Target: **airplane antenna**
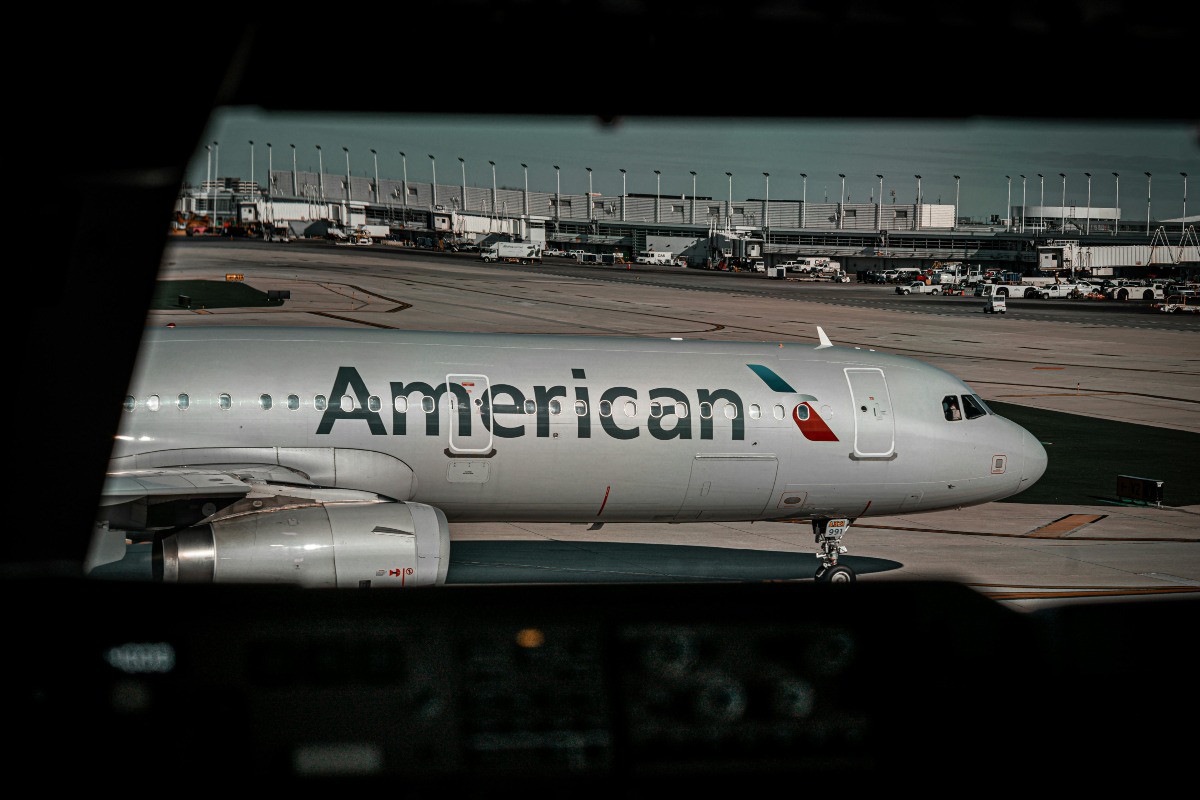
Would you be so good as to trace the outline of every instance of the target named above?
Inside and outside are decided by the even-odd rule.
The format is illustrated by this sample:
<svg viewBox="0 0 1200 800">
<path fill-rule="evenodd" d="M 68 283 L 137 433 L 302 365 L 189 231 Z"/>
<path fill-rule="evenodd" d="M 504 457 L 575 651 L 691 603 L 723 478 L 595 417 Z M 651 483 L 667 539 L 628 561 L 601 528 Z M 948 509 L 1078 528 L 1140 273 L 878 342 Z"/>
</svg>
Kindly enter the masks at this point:
<svg viewBox="0 0 1200 800">
<path fill-rule="evenodd" d="M 819 336 L 820 342 L 819 346 L 815 349 L 821 349 L 833 346 L 832 343 L 824 331 L 820 326 L 817 326 L 817 331 Z"/>
</svg>

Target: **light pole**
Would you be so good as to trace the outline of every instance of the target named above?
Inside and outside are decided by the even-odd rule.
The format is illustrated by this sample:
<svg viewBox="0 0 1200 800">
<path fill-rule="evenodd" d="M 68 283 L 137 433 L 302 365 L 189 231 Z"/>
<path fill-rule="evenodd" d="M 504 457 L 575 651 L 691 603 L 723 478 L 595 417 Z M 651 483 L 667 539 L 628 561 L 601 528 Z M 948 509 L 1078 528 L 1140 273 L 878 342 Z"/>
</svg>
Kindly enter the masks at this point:
<svg viewBox="0 0 1200 800">
<path fill-rule="evenodd" d="M 1066 177 L 1065 173 L 1060 173 L 1060 177 L 1062 180 L 1062 196 L 1061 213 L 1060 232 L 1065 233 L 1065 195 Z"/>
<path fill-rule="evenodd" d="M 1007 187 L 1006 221 L 1006 230 L 1011 232 L 1012 228 L 1011 221 L 1011 177 L 1006 175 Z"/>
<path fill-rule="evenodd" d="M 553 165 L 556 175 L 555 218 L 557 224 L 561 217 L 560 207 L 561 209 L 561 194 L 560 171 L 560 167 L 557 165 Z"/>
<path fill-rule="evenodd" d="M 661 171 L 656 169 L 654 172 L 656 176 L 656 193 L 655 216 L 655 221 L 656 223 L 660 222 L 660 198 L 661 176 Z"/>
<path fill-rule="evenodd" d="M 249 139 L 250 151 L 250 182 L 253 183 L 254 181 L 254 141 Z"/>
<path fill-rule="evenodd" d="M 318 193 L 321 200 L 324 201 L 323 174 L 323 153 L 320 145 L 316 145 L 316 149 L 318 153 L 319 166 L 318 169 Z"/>
<path fill-rule="evenodd" d="M 407 174 L 406 153 L 402 151 L 398 151 L 402 158 L 402 189 L 404 197 L 405 217 L 405 224 L 408 221 L 407 210 L 409 194 L 407 183 Z"/>
<path fill-rule="evenodd" d="M 494 161 L 489 160 L 489 165 L 491 166 L 493 183 L 493 188 L 491 201 L 493 217 L 496 215 L 497 195 L 496 177 L 495 166 L 496 166 Z"/>
<path fill-rule="evenodd" d="M 1038 172 L 1038 176 L 1040 181 L 1040 194 L 1039 219 L 1042 229 L 1046 228 L 1045 222 L 1044 201 L 1044 175 Z"/>
<path fill-rule="evenodd" d="M 957 230 L 959 218 L 960 175 L 953 175 L 956 182 L 955 207 L 953 229 Z"/>
<path fill-rule="evenodd" d="M 205 193 L 207 194 L 212 189 L 212 150 L 211 146 L 207 145 L 205 146 L 207 153 L 207 171 L 205 185 Z M 213 216 L 212 210 L 210 207 L 210 220 Z"/>
<path fill-rule="evenodd" d="M 268 152 L 268 170 L 267 183 L 268 197 L 271 192 L 273 165 L 273 159 L 272 144 L 268 141 L 266 144 Z"/>
<path fill-rule="evenodd" d="M 920 229 L 921 223 L 921 206 L 922 202 L 921 183 L 921 175 L 915 175 L 917 182 L 917 196 L 916 219 L 914 226 L 914 230 Z"/>
<path fill-rule="evenodd" d="M 351 176 L 349 156 L 349 152 L 347 147 L 343 147 L 345 155 L 346 167 L 346 198 L 348 203 L 352 199 Z M 349 206 L 347 206 L 347 223 L 349 220 Z"/>
<path fill-rule="evenodd" d="M 465 161 L 463 157 L 458 157 L 462 173 L 461 205 L 462 210 L 465 212 L 467 209 L 466 184 L 465 177 Z"/>
<path fill-rule="evenodd" d="M 588 220 L 590 223 L 592 220 L 593 212 L 592 193 L 593 189 L 592 178 L 592 168 L 588 167 L 585 167 L 588 178 L 588 196 L 587 200 Z"/>
<path fill-rule="evenodd" d="M 838 173 L 841 180 L 841 194 L 839 195 L 838 210 L 838 228 L 841 229 L 844 227 L 844 209 L 843 204 L 845 196 L 845 174 Z"/>
<path fill-rule="evenodd" d="M 373 157 L 375 181 L 374 188 L 374 200 L 377 205 L 379 202 L 379 188 L 378 165 L 377 151 L 372 147 L 370 151 Z"/>
<path fill-rule="evenodd" d="M 1151 208 L 1151 183 L 1152 177 L 1150 172 L 1145 172 L 1147 179 L 1147 220 L 1146 235 L 1149 236 L 1150 232 Z"/>
<path fill-rule="evenodd" d="M 1091 173 L 1085 172 L 1088 186 L 1087 189 L 1087 209 L 1085 219 L 1085 235 L 1090 233 L 1090 207 L 1091 185 Z"/>
<path fill-rule="evenodd" d="M 766 233 L 764 240 L 764 247 L 769 236 L 769 173 L 763 172 L 765 180 L 765 194 L 763 214 L 763 226 Z"/>
<path fill-rule="evenodd" d="M 727 171 L 726 173 L 728 180 L 729 191 L 728 198 L 726 222 L 726 230 L 728 231 L 732 226 L 732 173 Z"/>
<path fill-rule="evenodd" d="M 436 170 L 436 161 L 433 154 L 427 154 L 431 162 L 431 171 L 432 175 L 431 182 L 431 203 L 434 210 L 436 210 L 437 204 L 437 193 Z"/>
<path fill-rule="evenodd" d="M 1181 172 L 1180 174 L 1183 178 L 1183 218 L 1181 221 L 1181 232 L 1186 231 L 1186 214 L 1187 192 L 1187 173 Z"/>
<path fill-rule="evenodd" d="M 1119 228 L 1120 216 L 1119 193 L 1119 173 L 1113 172 L 1112 174 L 1115 180 L 1115 208 L 1116 218 L 1114 222 L 1112 235 L 1116 235 Z"/>
<path fill-rule="evenodd" d="M 529 207 L 528 172 L 527 164 L 521 163 L 524 175 L 524 188 L 523 211 L 525 216 L 529 216 Z"/>
<path fill-rule="evenodd" d="M 297 160 L 295 143 L 290 144 L 293 165 L 292 174 L 292 196 L 294 197 L 298 196 Z"/>
<path fill-rule="evenodd" d="M 877 200 L 877 223 L 876 227 L 878 231 L 883 228 L 882 223 L 882 209 L 883 187 L 883 174 L 877 174 L 876 176 L 879 180 L 879 194 Z"/>
<path fill-rule="evenodd" d="M 1020 232 L 1024 233 L 1025 229 L 1026 195 L 1026 176 L 1022 174 L 1020 176 L 1022 180 L 1022 196 L 1021 215 Z"/>
<path fill-rule="evenodd" d="M 697 175 L 696 171 L 689 171 L 693 179 L 693 189 L 691 209 L 691 222 L 694 226 L 695 222 L 696 198 L 696 181 Z M 1186 188 L 1185 190 L 1185 210 L 1186 208 Z M 1186 187 L 1186 180 L 1185 185 Z"/>
<path fill-rule="evenodd" d="M 621 221 L 625 222 L 626 206 L 626 169 L 622 168 L 619 168 L 622 178 L 621 212 Z"/>
<path fill-rule="evenodd" d="M 805 227 L 806 196 L 807 174 L 801 173 L 801 176 L 803 180 L 802 189 L 801 214 L 800 225 L 801 229 Z"/>
</svg>

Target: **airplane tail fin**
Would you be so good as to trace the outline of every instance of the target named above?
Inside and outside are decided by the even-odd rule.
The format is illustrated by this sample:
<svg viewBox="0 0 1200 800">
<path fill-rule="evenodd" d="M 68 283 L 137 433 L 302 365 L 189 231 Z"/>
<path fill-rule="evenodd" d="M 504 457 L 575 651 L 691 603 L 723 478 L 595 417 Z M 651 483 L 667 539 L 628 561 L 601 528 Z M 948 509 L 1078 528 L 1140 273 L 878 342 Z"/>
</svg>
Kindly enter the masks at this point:
<svg viewBox="0 0 1200 800">
<path fill-rule="evenodd" d="M 817 326 L 817 330 L 820 342 L 820 343 L 816 349 L 822 349 L 828 347 L 833 347 L 832 343 L 824 331 L 821 326 Z"/>
</svg>

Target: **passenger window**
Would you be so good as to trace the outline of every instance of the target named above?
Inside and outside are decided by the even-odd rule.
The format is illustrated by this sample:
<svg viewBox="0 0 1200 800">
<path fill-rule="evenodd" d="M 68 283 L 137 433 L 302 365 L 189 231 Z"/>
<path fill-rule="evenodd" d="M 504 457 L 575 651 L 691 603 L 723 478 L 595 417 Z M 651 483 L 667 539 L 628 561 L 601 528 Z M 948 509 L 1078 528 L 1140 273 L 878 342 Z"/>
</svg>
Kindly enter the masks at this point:
<svg viewBox="0 0 1200 800">
<path fill-rule="evenodd" d="M 298 396 L 294 394 L 289 394 L 287 400 L 287 406 L 289 410 L 297 410 L 300 406 L 300 402 Z"/>
<path fill-rule="evenodd" d="M 123 406 L 126 411 L 133 411 L 136 407 L 136 401 L 134 397 L 127 395 L 124 401 Z"/>
<path fill-rule="evenodd" d="M 259 402 L 261 410 L 270 410 L 272 406 L 272 399 L 271 395 L 265 393 L 260 395 Z"/>
<path fill-rule="evenodd" d="M 556 416 L 562 414 L 562 407 L 561 402 L 557 399 L 551 399 L 549 402 L 548 407 L 551 414 Z"/>
<path fill-rule="evenodd" d="M 353 397 L 348 395 L 343 395 L 340 399 L 340 408 L 344 411 L 353 411 L 355 408 L 355 401 Z"/>
<path fill-rule="evenodd" d="M 756 420 L 761 418 L 761 410 L 759 404 L 751 404 L 748 410 L 748 414 L 751 419 L 756 419 Z"/>
<path fill-rule="evenodd" d="M 537 409 L 536 405 L 536 401 L 531 399 L 527 399 L 524 404 L 524 409 L 525 413 L 531 415 L 536 414 Z"/>
<path fill-rule="evenodd" d="M 795 407 L 795 415 L 796 419 L 803 421 L 808 419 L 810 414 L 810 407 L 802 402 Z"/>
<path fill-rule="evenodd" d="M 327 408 L 327 398 L 323 395 L 316 395 L 314 398 L 314 406 L 316 410 L 323 411 Z"/>
<path fill-rule="evenodd" d="M 700 414 L 703 419 L 710 419 L 712 416 L 712 407 L 710 403 L 706 402 L 702 402 L 700 405 Z"/>
<path fill-rule="evenodd" d="M 675 404 L 675 414 L 680 418 L 686 418 L 688 415 L 688 407 L 685 403 L 679 402 Z"/>
<path fill-rule="evenodd" d="M 663 407 L 659 401 L 653 401 L 650 406 L 649 413 L 651 418 L 660 418 L 663 413 Z"/>
<path fill-rule="evenodd" d="M 637 412 L 636 407 L 636 403 L 633 401 L 627 401 L 624 405 L 624 411 L 626 417 L 635 417 Z"/>
<path fill-rule="evenodd" d="M 432 413 L 435 409 L 435 401 L 433 397 L 429 396 L 422 396 L 421 406 L 424 413 Z"/>
<path fill-rule="evenodd" d="M 381 403 L 380 399 L 376 396 L 369 396 L 368 401 L 368 407 L 370 411 L 375 412 L 380 411 L 381 407 Z"/>
<path fill-rule="evenodd" d="M 599 405 L 599 412 L 602 417 L 612 417 L 612 411 L 611 402 L 607 400 L 602 400 Z"/>
<path fill-rule="evenodd" d="M 223 410 L 229 410 L 231 407 L 231 396 L 227 393 L 223 393 L 219 395 L 219 408 Z"/>
<path fill-rule="evenodd" d="M 397 413 L 407 413 L 409 404 L 407 396 L 396 396 L 393 403 L 394 409 Z"/>
<path fill-rule="evenodd" d="M 158 395 L 152 395 L 147 398 L 146 404 L 149 411 L 158 411 L 160 407 L 160 400 Z"/>
<path fill-rule="evenodd" d="M 963 408 L 967 419 L 974 419 L 986 415 L 986 411 L 977 397 L 973 395 L 962 395 Z"/>
<path fill-rule="evenodd" d="M 961 420 L 962 416 L 957 396 L 953 395 L 943 397 L 942 404 L 943 413 L 946 420 L 951 421 Z"/>
<path fill-rule="evenodd" d="M 735 419 L 737 415 L 737 407 L 731 403 L 726 403 L 723 410 L 724 416 L 728 419 Z"/>
<path fill-rule="evenodd" d="M 776 420 L 784 420 L 784 408 L 781 404 L 776 404 L 773 408 L 773 415 Z"/>
<path fill-rule="evenodd" d="M 190 405 L 190 397 L 185 393 L 178 394 L 177 403 L 177 407 L 181 410 L 187 410 Z"/>
<path fill-rule="evenodd" d="M 581 417 L 587 415 L 587 403 L 582 400 L 577 400 L 574 404 L 574 408 L 576 415 Z"/>
</svg>

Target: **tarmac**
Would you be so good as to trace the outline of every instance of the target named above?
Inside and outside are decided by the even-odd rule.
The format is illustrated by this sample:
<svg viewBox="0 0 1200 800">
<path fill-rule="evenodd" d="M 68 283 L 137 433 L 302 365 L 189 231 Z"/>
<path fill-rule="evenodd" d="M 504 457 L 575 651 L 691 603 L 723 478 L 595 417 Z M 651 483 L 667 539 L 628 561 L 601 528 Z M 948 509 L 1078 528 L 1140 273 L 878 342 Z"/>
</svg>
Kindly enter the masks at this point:
<svg viewBox="0 0 1200 800">
<path fill-rule="evenodd" d="M 1041 429 L 1027 425 L 1047 445 L 1052 467 L 1032 491 L 1053 499 L 1062 487 L 1064 502 L 995 502 L 969 508 L 859 519 L 847 535 L 844 559 L 861 581 L 950 580 L 1024 611 L 1059 604 L 1200 594 L 1200 479 L 1194 480 L 1200 441 L 1200 373 L 1196 329 L 1164 330 L 1135 315 L 1073 314 L 1050 320 L 1033 301 L 1011 301 L 1006 316 L 978 313 L 979 298 L 950 298 L 893 311 L 894 287 L 827 283 L 790 287 L 742 282 L 753 277 L 667 267 L 485 265 L 474 257 L 382 247 L 342 248 L 324 243 L 170 242 L 160 277 L 160 296 L 146 324 L 359 325 L 422 330 L 462 330 L 815 342 L 818 324 L 835 343 L 884 350 L 933 362 L 967 381 L 987 403 L 1040 416 Z M 569 524 L 452 524 L 449 583 L 507 583 L 812 580 L 818 562 L 809 524 L 747 522 L 694 524 L 606 524 L 598 529 Z M 229 272 L 260 293 L 286 291 L 288 299 L 255 307 L 208 305 L 192 296 L 190 309 L 177 306 L 170 280 L 224 283 Z M 1164 479 L 1164 503 L 1131 501 L 1116 494 L 1116 477 L 1130 474 Z M 1054 475 L 1060 453 L 1071 471 Z"/>
</svg>

